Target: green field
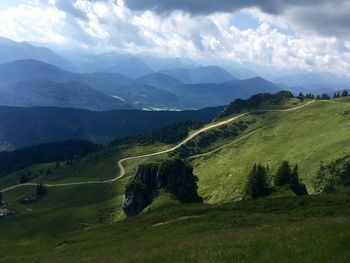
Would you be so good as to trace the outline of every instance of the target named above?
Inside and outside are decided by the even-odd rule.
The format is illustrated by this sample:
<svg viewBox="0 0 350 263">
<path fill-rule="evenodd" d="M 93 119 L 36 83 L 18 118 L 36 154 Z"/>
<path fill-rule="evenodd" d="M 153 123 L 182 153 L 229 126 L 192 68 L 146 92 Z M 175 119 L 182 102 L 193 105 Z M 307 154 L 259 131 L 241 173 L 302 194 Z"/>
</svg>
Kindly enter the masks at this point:
<svg viewBox="0 0 350 263">
<path fill-rule="evenodd" d="M 32 217 L 18 216 L 2 222 L 2 240 L 0 244 L 1 262 L 258 262 L 296 262 L 346 262 L 350 255 L 349 245 L 350 241 L 350 224 L 348 219 L 350 215 L 350 192 L 344 192 L 340 194 L 322 195 L 311 197 L 290 197 L 252 201 L 243 201 L 219 206 L 211 205 L 160 205 L 157 210 L 144 213 L 136 218 L 103 225 L 95 223 L 91 225 L 84 221 L 77 222 L 88 215 L 92 206 L 83 209 L 78 201 L 74 201 L 77 207 L 70 210 L 53 210 L 49 213 L 37 213 Z M 67 223 L 76 224 L 73 228 L 67 228 Z"/>
<path fill-rule="evenodd" d="M 125 162 L 126 176 L 121 180 L 108 184 L 49 188 L 49 194 L 31 204 L 24 205 L 19 202 L 19 197 L 36 192 L 34 187 L 24 187 L 4 193 L 4 198 L 16 211 L 17 215 L 0 220 L 0 262 L 204 262 L 255 262 L 258 257 L 260 262 L 345 262 L 349 256 L 350 232 L 349 218 L 350 214 L 349 190 L 335 194 L 306 197 L 283 197 L 253 201 L 231 202 L 240 200 L 247 175 L 256 161 L 270 166 L 272 174 L 283 160 L 299 164 L 301 178 L 312 194 L 313 190 L 312 182 L 321 162 L 327 163 L 350 154 L 350 97 L 331 101 L 317 101 L 302 109 L 289 112 L 268 112 L 248 115 L 233 123 L 201 135 L 178 151 L 169 155 L 184 154 L 194 167 L 194 172 L 198 177 L 199 194 L 204 197 L 206 205 L 183 205 L 165 192 L 137 218 L 125 220 L 121 207 L 125 187 L 139 164 L 164 159 L 167 155 Z M 0 188 L 18 184 L 21 175 L 29 171 L 36 176 L 33 182 L 61 183 L 111 179 L 118 175 L 117 162 L 120 158 L 159 151 L 172 146 L 160 144 L 145 145 L 123 145 L 105 148 L 69 165 L 61 163 L 59 168 L 55 169 L 56 163 L 34 165 L 0 179 Z M 280 106 L 284 108 L 295 106 L 299 103 L 294 100 Z M 49 167 L 53 172 L 49 176 L 45 172 Z M 240 130 L 239 121 L 246 127 Z"/>
</svg>

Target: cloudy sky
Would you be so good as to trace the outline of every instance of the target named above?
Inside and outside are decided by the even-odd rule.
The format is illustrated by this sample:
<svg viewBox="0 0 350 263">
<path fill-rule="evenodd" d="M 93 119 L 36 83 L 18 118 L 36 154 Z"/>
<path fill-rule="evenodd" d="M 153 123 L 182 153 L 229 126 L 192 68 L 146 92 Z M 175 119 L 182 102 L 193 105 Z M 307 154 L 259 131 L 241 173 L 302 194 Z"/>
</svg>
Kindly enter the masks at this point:
<svg viewBox="0 0 350 263">
<path fill-rule="evenodd" d="M 43 45 L 58 46 L 65 48 L 79 48 L 96 52 L 115 50 L 136 53 L 145 53 L 176 57 L 187 57 L 208 63 L 231 62 L 242 63 L 249 62 L 273 66 L 280 69 L 295 69 L 333 72 L 347 75 L 350 69 L 350 0 L 177 0 L 0 0 L 0 35 L 18 41 L 29 41 Z"/>
</svg>

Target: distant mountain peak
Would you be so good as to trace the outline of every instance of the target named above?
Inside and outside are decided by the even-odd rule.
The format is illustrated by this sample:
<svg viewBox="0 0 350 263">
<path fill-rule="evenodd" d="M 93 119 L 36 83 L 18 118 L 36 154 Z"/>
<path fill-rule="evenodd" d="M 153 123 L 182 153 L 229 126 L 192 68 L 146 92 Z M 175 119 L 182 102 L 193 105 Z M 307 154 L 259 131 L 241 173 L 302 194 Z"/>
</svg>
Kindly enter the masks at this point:
<svg viewBox="0 0 350 263">
<path fill-rule="evenodd" d="M 203 67 L 198 67 L 189 69 L 183 68 L 176 68 L 167 70 L 159 71 L 159 72 L 170 76 L 179 80 L 184 83 L 188 84 L 211 83 L 222 83 L 236 78 L 233 75 L 224 69 L 218 66 L 207 66 Z"/>
<path fill-rule="evenodd" d="M 154 72 L 153 71 L 143 60 L 135 57 L 130 57 L 118 62 L 113 66 L 105 70 L 106 72 L 113 73 L 118 73 L 133 78 L 137 78 Z"/>
<path fill-rule="evenodd" d="M 29 59 L 42 61 L 51 64 L 55 65 L 61 68 L 68 69 L 73 69 L 73 67 L 70 63 L 60 56 L 51 50 L 47 48 L 43 47 L 38 47 L 30 44 L 26 42 L 17 42 L 0 36 L 0 64 L 8 63 L 19 60 L 25 60 Z"/>
</svg>

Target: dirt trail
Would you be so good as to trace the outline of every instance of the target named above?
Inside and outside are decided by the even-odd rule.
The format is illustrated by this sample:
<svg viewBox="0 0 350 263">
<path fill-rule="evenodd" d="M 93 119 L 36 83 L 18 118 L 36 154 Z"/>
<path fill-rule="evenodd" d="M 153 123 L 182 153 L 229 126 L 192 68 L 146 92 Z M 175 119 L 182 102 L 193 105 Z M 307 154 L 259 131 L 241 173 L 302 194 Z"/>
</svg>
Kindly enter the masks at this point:
<svg viewBox="0 0 350 263">
<path fill-rule="evenodd" d="M 87 181 L 71 183 L 53 184 L 46 184 L 46 187 L 58 187 L 75 186 L 93 184 L 105 184 L 114 182 L 122 178 L 125 174 L 125 169 L 122 163 L 129 160 L 140 159 L 148 157 L 156 156 L 175 151 L 184 145 L 195 137 L 207 131 L 230 123 L 237 120 L 244 116 L 252 113 L 263 112 L 288 112 L 297 110 L 305 107 L 316 101 L 314 100 L 300 106 L 288 109 L 276 110 L 259 110 L 247 112 L 223 121 L 213 124 L 207 126 L 199 130 L 198 130 L 191 134 L 181 142 L 169 149 L 153 153 L 135 156 L 123 158 L 118 161 L 117 165 L 120 171 L 118 176 L 109 180 L 99 181 Z M 21 187 L 30 186 L 36 186 L 36 183 L 23 183 L 25 184 L 20 184 L 9 187 L 2 190 L 0 192 L 7 192 L 14 189 Z"/>
</svg>

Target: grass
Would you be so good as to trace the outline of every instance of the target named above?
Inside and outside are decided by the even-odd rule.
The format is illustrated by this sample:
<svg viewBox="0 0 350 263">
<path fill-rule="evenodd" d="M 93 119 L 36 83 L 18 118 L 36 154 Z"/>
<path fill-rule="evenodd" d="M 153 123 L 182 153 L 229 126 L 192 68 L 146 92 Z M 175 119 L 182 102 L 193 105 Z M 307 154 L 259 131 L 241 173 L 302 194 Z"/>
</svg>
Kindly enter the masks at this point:
<svg viewBox="0 0 350 263">
<path fill-rule="evenodd" d="M 60 220 L 64 222 L 67 227 L 72 227 L 83 224 L 92 225 L 103 222 L 109 222 L 124 218 L 124 214 L 121 208 L 124 194 L 124 189 L 130 178 L 134 173 L 139 163 L 146 161 L 144 160 L 135 160 L 127 162 L 125 178 L 112 184 L 75 186 L 65 187 L 53 187 L 48 188 L 49 194 L 43 198 L 38 200 L 31 204 L 24 205 L 20 203 L 20 198 L 26 195 L 31 195 L 35 196 L 35 187 L 28 186 L 20 188 L 4 193 L 4 198 L 16 212 L 15 221 L 30 220 L 35 217 L 38 213 L 42 215 L 50 214 L 49 218 Z M 152 152 L 165 147 L 161 145 L 144 146 L 140 145 L 134 145 L 130 147 L 123 146 L 107 148 L 97 153 L 91 154 L 80 160 L 75 161 L 72 166 L 68 166 L 65 162 L 60 163 L 60 168 L 54 169 L 57 163 L 41 164 L 26 168 L 22 170 L 0 179 L 0 188 L 18 184 L 22 174 L 26 174 L 29 170 L 34 177 L 30 182 L 37 182 L 42 181 L 45 183 L 55 184 L 93 180 L 103 180 L 115 178 L 119 172 L 116 163 L 121 157 L 140 154 L 146 152 Z M 45 172 L 48 168 L 52 169 L 53 174 L 47 176 Z M 50 227 L 50 220 L 45 227 Z M 80 215 L 72 217 L 71 214 L 76 214 Z M 73 220 L 65 220 L 65 218 L 70 218 Z"/>
<path fill-rule="evenodd" d="M 299 164 L 301 176 L 310 190 L 312 186 L 312 179 L 321 161 L 327 162 L 349 154 L 350 144 L 350 98 L 344 98 L 331 102 L 316 102 L 303 109 L 291 112 L 275 112 L 248 115 L 239 120 L 249 123 L 248 128 L 236 134 L 226 126 L 210 131 L 210 137 L 217 138 L 188 158 L 194 166 L 194 172 L 199 178 L 199 191 L 208 204 L 182 205 L 165 191 L 137 218 L 125 220 L 121 207 L 125 186 L 140 163 L 163 160 L 167 155 L 129 161 L 125 162 L 126 177 L 114 183 L 103 185 L 91 185 L 56 188 L 49 188 L 49 194 L 29 205 L 21 205 L 19 197 L 34 193 L 35 187 L 24 187 L 5 193 L 4 198 L 17 211 L 17 215 L 0 220 L 0 262 L 257 262 L 317 262 L 345 262 L 349 258 L 350 232 L 349 218 L 350 214 L 350 194 L 348 190 L 337 194 L 306 197 L 289 196 L 253 201 L 228 202 L 239 199 L 245 179 L 254 162 L 268 164 L 273 172 L 283 159 Z M 162 144 L 149 145 L 129 145 L 109 147 L 74 162 L 71 167 L 62 162 L 59 169 L 53 169 L 53 175 L 47 176 L 39 171 L 55 167 L 55 163 L 33 166 L 0 179 L 0 188 L 18 183 L 21 175 L 29 171 L 37 175 L 33 180 L 54 183 L 76 182 L 90 180 L 102 180 L 114 178 L 118 173 L 116 162 L 123 157 L 155 152 L 170 147 Z M 294 101 L 288 106 L 296 105 Z"/>
<path fill-rule="evenodd" d="M 288 160 L 292 163 L 298 163 L 300 170 L 301 177 L 308 188 L 312 193 L 312 181 L 321 161 L 329 162 L 350 153 L 350 114 L 344 114 L 350 106 L 350 99 L 341 101 L 329 102 L 318 101 L 301 110 L 290 112 L 267 113 L 244 117 L 243 120 L 254 118 L 256 121 L 252 127 L 239 136 L 234 138 L 229 142 L 222 140 L 222 144 L 214 150 L 191 157 L 191 161 L 195 168 L 194 172 L 199 178 L 199 190 L 209 203 L 225 202 L 239 199 L 248 173 L 255 161 L 270 166 L 273 173 L 283 160 Z M 216 145 L 221 144 L 217 140 Z"/>
<path fill-rule="evenodd" d="M 40 213 L 33 219 L 25 222 L 19 230 L 13 219 L 9 218 L 3 222 L 2 240 L 0 244 L 1 258 L 4 262 L 194 262 L 256 262 L 257 258 L 261 262 L 346 262 L 350 254 L 349 248 L 350 240 L 349 205 L 350 191 L 335 194 L 306 197 L 289 197 L 251 201 L 244 201 L 222 205 L 183 205 L 175 204 L 171 207 L 165 206 L 146 212 L 135 218 L 105 225 L 91 226 L 84 224 L 75 228 L 62 230 L 65 224 L 55 214 L 39 219 Z M 50 217 L 50 227 L 45 227 Z M 40 224 L 34 220 L 39 220 Z"/>
</svg>

